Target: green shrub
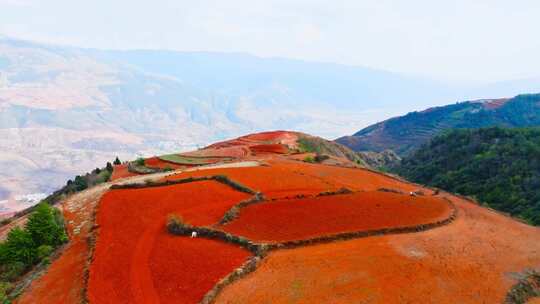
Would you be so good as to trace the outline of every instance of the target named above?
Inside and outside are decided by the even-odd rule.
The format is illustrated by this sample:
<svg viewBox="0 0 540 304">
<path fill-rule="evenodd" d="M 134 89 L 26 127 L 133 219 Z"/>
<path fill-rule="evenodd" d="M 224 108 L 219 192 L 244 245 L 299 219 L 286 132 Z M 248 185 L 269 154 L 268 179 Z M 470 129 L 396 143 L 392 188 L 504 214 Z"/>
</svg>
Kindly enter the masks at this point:
<svg viewBox="0 0 540 304">
<path fill-rule="evenodd" d="M 304 162 L 313 163 L 315 163 L 315 159 L 311 156 L 306 156 L 308 157 L 304 158 Z"/>
<path fill-rule="evenodd" d="M 48 263 L 48 257 L 56 247 L 67 241 L 67 236 L 64 229 L 64 223 L 62 215 L 59 210 L 42 202 L 34 207 L 32 212 L 29 216 L 24 229 L 17 227 L 13 228 L 8 234 L 7 238 L 4 242 L 0 242 L 0 280 L 5 281 L 15 281 L 37 262 Z"/>
<path fill-rule="evenodd" d="M 533 271 L 525 274 L 525 277 L 521 279 L 518 283 L 511 288 L 507 295 L 505 303 L 518 304 L 527 303 L 529 299 L 534 298 L 540 296 L 540 273 Z"/>
<path fill-rule="evenodd" d="M 106 171 L 110 172 L 111 173 L 112 173 L 114 169 L 113 165 L 109 162 L 107 162 L 106 167 Z"/>
<path fill-rule="evenodd" d="M 27 267 L 24 263 L 20 262 L 10 262 L 10 263 L 3 265 L 2 265 L 1 269 L 0 280 L 7 281 L 12 281 L 19 277 L 19 276 L 23 274 Z"/>
<path fill-rule="evenodd" d="M 8 293 L 12 286 L 11 285 L 9 282 L 0 282 L 0 304 L 5 304 L 10 303 L 8 296 Z"/>
<path fill-rule="evenodd" d="M 144 158 L 138 158 L 135 160 L 135 164 L 138 166 L 143 166 L 145 165 L 145 161 Z"/>
<path fill-rule="evenodd" d="M 40 261 L 50 256 L 50 255 L 53 251 L 53 247 L 49 245 L 42 245 L 37 248 L 37 256 Z"/>
<path fill-rule="evenodd" d="M 63 225 L 63 220 L 61 220 L 61 216 L 57 214 L 54 208 L 44 203 L 39 203 L 33 212 L 29 217 L 26 225 L 26 229 L 31 236 L 34 243 L 37 247 L 44 245 L 55 247 L 65 242 L 66 237 Z"/>
<path fill-rule="evenodd" d="M 8 263 L 19 262 L 23 263 L 25 265 L 31 265 L 35 262 L 37 254 L 35 244 L 33 240 L 32 236 L 28 231 L 24 230 L 19 227 L 14 227 L 8 234 L 8 236 L 5 242 L 6 257 Z"/>
<path fill-rule="evenodd" d="M 320 163 L 324 161 L 329 159 L 331 157 L 327 156 L 329 155 L 317 154 L 314 159 L 315 162 Z"/>
</svg>

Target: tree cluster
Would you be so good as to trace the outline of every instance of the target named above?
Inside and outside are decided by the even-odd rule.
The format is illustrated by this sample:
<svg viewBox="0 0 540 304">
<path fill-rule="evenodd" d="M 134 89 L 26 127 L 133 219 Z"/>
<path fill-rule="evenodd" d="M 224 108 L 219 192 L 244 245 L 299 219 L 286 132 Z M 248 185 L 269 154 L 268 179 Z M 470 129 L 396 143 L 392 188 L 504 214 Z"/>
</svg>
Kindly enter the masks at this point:
<svg viewBox="0 0 540 304">
<path fill-rule="evenodd" d="M 399 166 L 394 169 L 397 173 L 413 181 L 441 188 L 453 192 L 474 197 L 485 205 L 523 219 L 534 225 L 540 225 L 540 128 L 504 128 L 495 127 L 480 129 L 459 129 L 450 131 L 438 136 L 403 160 Z"/>
</svg>

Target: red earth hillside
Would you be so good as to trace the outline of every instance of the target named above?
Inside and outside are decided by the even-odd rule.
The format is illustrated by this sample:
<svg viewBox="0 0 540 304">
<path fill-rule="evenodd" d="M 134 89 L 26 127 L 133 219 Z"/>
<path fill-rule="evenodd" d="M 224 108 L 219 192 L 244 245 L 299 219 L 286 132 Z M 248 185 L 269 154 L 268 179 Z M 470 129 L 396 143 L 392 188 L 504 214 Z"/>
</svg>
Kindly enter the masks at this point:
<svg viewBox="0 0 540 304">
<path fill-rule="evenodd" d="M 211 145 L 201 150 L 145 159 L 145 167 L 161 169 L 151 173 L 133 173 L 125 166 L 115 166 L 113 182 L 86 191 L 62 201 L 61 207 L 67 219 L 70 241 L 41 277 L 36 278 L 18 299 L 19 303 L 369 303 L 502 303 L 510 290 L 527 271 L 540 268 L 540 230 L 454 195 L 429 189 L 359 166 L 350 151 L 333 143 L 298 132 L 276 131 L 249 135 Z M 173 214 L 179 220 L 167 222 Z"/>
</svg>

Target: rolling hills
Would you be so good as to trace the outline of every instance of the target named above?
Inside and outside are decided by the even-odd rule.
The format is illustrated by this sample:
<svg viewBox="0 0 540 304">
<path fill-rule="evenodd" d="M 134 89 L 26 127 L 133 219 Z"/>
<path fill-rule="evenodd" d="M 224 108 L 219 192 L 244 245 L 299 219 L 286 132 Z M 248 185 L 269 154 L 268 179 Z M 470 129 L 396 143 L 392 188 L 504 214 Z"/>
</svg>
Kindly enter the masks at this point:
<svg viewBox="0 0 540 304">
<path fill-rule="evenodd" d="M 353 123 L 366 123 L 394 112 L 398 93 L 401 99 L 426 103 L 437 96 L 440 86 L 428 81 L 365 68 L 273 58 L 261 58 L 245 54 L 160 51 L 109 51 L 50 45 L 0 37 L 0 173 L 0 203 L 10 199 L 10 208 L 14 206 L 14 196 L 35 193 L 50 193 L 77 173 L 90 171 L 97 165 L 112 160 L 116 156 L 127 159 L 195 149 L 219 140 L 265 129 L 293 129 L 333 138 L 350 131 Z M 415 93 L 409 93 L 408 87 L 423 88 Z M 394 89 L 380 93 L 383 86 Z"/>
<path fill-rule="evenodd" d="M 69 178 L 81 172 L 87 172 L 117 156 L 121 159 L 131 159 L 199 148 L 220 140 L 268 129 L 293 129 L 328 138 L 335 138 L 380 120 L 406 112 L 412 108 L 421 108 L 471 96 L 486 96 L 490 94 L 514 94 L 534 89 L 537 82 L 529 80 L 471 88 L 453 87 L 430 80 L 366 68 L 279 58 L 264 58 L 238 53 L 183 52 L 152 50 L 129 50 L 121 51 L 86 49 L 26 41 L 0 36 L 0 206 L 8 212 L 25 207 L 24 199 L 17 199 L 19 195 L 37 194 L 46 195 L 62 185 Z"/>
<path fill-rule="evenodd" d="M 540 234 L 538 229 L 449 193 L 421 186 L 364 168 L 338 151 L 326 157 L 305 147 L 320 147 L 321 140 L 302 133 L 278 131 L 253 134 L 213 144 L 203 149 L 164 158 L 137 160 L 134 164 L 163 170 L 144 174 L 123 165 L 114 166 L 114 171 L 131 174 L 117 174 L 114 180 L 67 197 L 56 205 L 64 212 L 70 242 L 60 249 L 45 273 L 34 278 L 15 303 L 230 303 L 498 303 L 505 301 L 526 300 L 533 296 L 535 285 L 521 286 L 535 277 L 529 273 L 540 265 Z M 164 169 L 167 164 L 179 166 Z"/>
<path fill-rule="evenodd" d="M 540 126 L 540 94 L 524 94 L 508 99 L 495 99 L 470 101 L 439 107 L 430 108 L 419 112 L 412 112 L 404 116 L 394 118 L 380 122 L 363 129 L 351 136 L 340 137 L 336 141 L 356 151 L 382 151 L 388 149 L 392 150 L 401 155 L 407 155 L 444 130 L 459 128 L 475 128 L 495 126 L 506 127 L 517 127 Z"/>
</svg>

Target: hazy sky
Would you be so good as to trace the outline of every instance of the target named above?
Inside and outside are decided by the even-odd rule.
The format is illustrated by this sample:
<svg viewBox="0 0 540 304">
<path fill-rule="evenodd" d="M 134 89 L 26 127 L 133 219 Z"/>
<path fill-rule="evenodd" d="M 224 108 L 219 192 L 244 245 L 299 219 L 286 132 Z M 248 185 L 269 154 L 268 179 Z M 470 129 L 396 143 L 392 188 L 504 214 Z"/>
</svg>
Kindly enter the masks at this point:
<svg viewBox="0 0 540 304">
<path fill-rule="evenodd" d="M 467 82 L 487 82 L 540 76 L 540 0 L 352 0 L 348 1 L 290 0 L 247 1 L 231 0 L 198 0 L 194 1 L 170 0 L 0 0 L 0 34 L 40 41 L 87 47 L 115 49 L 146 48 L 159 49 L 245 52 L 261 56 L 274 56 L 366 66 L 404 73 L 422 75 L 447 80 Z"/>
</svg>

